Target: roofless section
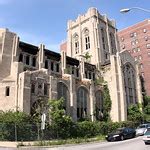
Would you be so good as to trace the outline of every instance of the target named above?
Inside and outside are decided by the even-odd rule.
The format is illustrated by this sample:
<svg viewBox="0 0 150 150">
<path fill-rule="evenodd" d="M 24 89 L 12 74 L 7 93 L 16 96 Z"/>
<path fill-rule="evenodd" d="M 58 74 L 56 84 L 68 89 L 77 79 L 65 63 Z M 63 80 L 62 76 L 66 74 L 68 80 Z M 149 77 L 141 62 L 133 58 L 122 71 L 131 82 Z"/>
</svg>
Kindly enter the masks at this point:
<svg viewBox="0 0 150 150">
<path fill-rule="evenodd" d="M 39 50 L 38 46 L 35 46 L 21 41 L 19 43 L 19 49 L 20 47 L 22 51 L 30 54 L 35 55 L 39 52 Z"/>
</svg>

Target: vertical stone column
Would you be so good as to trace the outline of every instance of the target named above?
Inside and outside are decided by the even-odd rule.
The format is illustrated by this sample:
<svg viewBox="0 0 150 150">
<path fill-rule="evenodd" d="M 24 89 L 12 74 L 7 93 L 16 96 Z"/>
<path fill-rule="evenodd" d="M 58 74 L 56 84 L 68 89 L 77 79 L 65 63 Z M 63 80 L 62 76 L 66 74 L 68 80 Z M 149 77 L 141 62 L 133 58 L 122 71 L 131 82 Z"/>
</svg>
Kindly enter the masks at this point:
<svg viewBox="0 0 150 150">
<path fill-rule="evenodd" d="M 61 65 L 62 75 L 65 74 L 66 64 L 66 52 L 65 51 L 61 51 Z"/>
<path fill-rule="evenodd" d="M 85 76 L 85 71 L 84 62 L 84 58 L 81 57 L 80 60 L 80 70 L 81 76 L 81 80 L 83 80 Z"/>
<path fill-rule="evenodd" d="M 31 87 L 30 80 L 30 72 L 26 72 L 28 71 L 21 73 L 19 76 L 19 80 L 18 95 L 18 110 L 28 113 L 30 113 L 30 108 L 31 108 L 30 104 L 31 100 L 31 89 L 30 85 Z"/>
<path fill-rule="evenodd" d="M 19 57 L 18 53 L 19 42 L 19 38 L 16 34 L 13 39 L 13 43 L 12 54 L 12 62 L 19 61 L 16 59 Z M 17 56 L 18 56 L 18 57 L 17 57 Z"/>
<path fill-rule="evenodd" d="M 89 94 L 90 103 L 90 113 L 91 119 L 93 122 L 95 118 L 94 117 L 94 105 L 95 97 L 94 88 L 94 84 L 91 80 L 90 91 L 90 96 Z"/>
<path fill-rule="evenodd" d="M 109 26 L 108 26 L 108 19 L 107 19 L 107 16 L 105 16 L 105 21 L 106 21 L 106 34 L 107 34 L 108 52 L 109 52 L 109 55 L 111 54 L 111 45 L 110 45 L 110 38 L 109 38 Z M 110 56 L 109 57 L 110 57 Z"/>
<path fill-rule="evenodd" d="M 77 112 L 76 107 L 77 104 L 76 99 L 77 101 L 76 92 L 75 80 L 71 74 L 70 79 L 70 114 L 75 122 L 77 119 L 77 114 L 76 116 Z"/>
<path fill-rule="evenodd" d="M 67 28 L 68 26 L 67 31 L 68 31 L 67 34 L 67 56 L 73 57 L 72 54 L 73 54 L 72 51 L 72 31 L 71 33 L 72 29 L 71 31 L 72 21 L 70 20 L 69 19 L 68 24 Z"/>
<path fill-rule="evenodd" d="M 137 85 L 136 83 L 137 91 L 137 97 L 138 103 L 142 104 L 143 100 L 142 91 L 141 87 L 141 83 L 140 79 L 139 72 L 138 64 L 136 64 L 136 77 L 137 83 L 136 81 Z"/>
<path fill-rule="evenodd" d="M 120 107 L 121 113 L 120 111 L 121 116 L 121 120 L 119 121 L 123 121 L 127 120 L 127 105 L 125 92 L 125 88 L 124 85 L 125 87 L 124 83 L 125 85 L 124 80 L 124 75 L 122 69 L 121 59 L 119 53 L 117 53 L 118 65 L 118 74 L 119 80 L 120 94 L 120 100 L 119 98 L 121 109 Z"/>
<path fill-rule="evenodd" d="M 44 51 L 45 45 L 41 44 L 40 43 L 39 50 L 39 69 L 44 68 L 45 63 L 44 62 Z"/>
</svg>

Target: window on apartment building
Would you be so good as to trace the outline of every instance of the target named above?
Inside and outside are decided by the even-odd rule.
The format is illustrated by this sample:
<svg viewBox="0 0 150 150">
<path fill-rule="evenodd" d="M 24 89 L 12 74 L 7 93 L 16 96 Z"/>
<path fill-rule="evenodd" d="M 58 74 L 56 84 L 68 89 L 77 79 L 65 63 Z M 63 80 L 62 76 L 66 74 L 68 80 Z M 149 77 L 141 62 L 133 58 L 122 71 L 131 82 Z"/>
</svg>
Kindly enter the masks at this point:
<svg viewBox="0 0 150 150">
<path fill-rule="evenodd" d="M 131 41 L 131 45 L 134 46 L 135 46 L 136 42 L 135 44 L 135 41 Z"/>
<path fill-rule="evenodd" d="M 133 37 L 134 36 L 133 33 L 130 33 L 130 37 Z"/>
<path fill-rule="evenodd" d="M 29 65 L 30 63 L 30 56 L 28 54 L 26 57 L 26 65 Z"/>
<path fill-rule="evenodd" d="M 8 85 L 5 90 L 5 96 L 10 96 L 10 87 Z"/>
<path fill-rule="evenodd" d="M 23 54 L 20 54 L 19 57 L 19 62 L 23 62 Z"/>
<path fill-rule="evenodd" d="M 143 31 L 145 33 L 148 31 L 144 28 Z"/>
<path fill-rule="evenodd" d="M 134 60 L 137 61 L 137 56 L 136 57 L 135 55 Z"/>
<path fill-rule="evenodd" d="M 150 52 L 148 52 L 148 56 L 150 57 Z"/>
<path fill-rule="evenodd" d="M 141 64 L 143 63 L 139 64 L 139 69 L 143 69 L 143 64 Z"/>
<path fill-rule="evenodd" d="M 142 72 L 141 75 L 144 79 L 144 72 Z"/>
<path fill-rule="evenodd" d="M 145 41 L 148 41 L 148 36 L 146 36 L 144 37 Z"/>
<path fill-rule="evenodd" d="M 48 69 L 48 60 L 45 60 L 45 68 Z"/>
<path fill-rule="evenodd" d="M 142 60 L 142 56 L 140 54 L 138 57 L 138 60 Z"/>
<path fill-rule="evenodd" d="M 131 33 L 130 32 L 130 37 L 136 37 L 137 35 L 137 33 L 135 32 Z"/>
<path fill-rule="evenodd" d="M 135 44 L 138 44 L 139 43 L 137 39 L 135 40 Z"/>
<path fill-rule="evenodd" d="M 138 47 L 137 50 L 138 52 L 141 51 L 140 47 Z"/>
<path fill-rule="evenodd" d="M 124 41 L 124 37 L 121 37 L 121 41 L 123 42 Z"/>
<path fill-rule="evenodd" d="M 36 67 L 36 57 L 33 57 L 32 60 L 32 66 L 35 67 Z"/>
<path fill-rule="evenodd" d="M 146 45 L 147 49 L 150 49 L 150 43 Z"/>
<path fill-rule="evenodd" d="M 136 31 L 135 33 L 134 31 L 133 36 L 136 37 L 137 35 Z"/>
<path fill-rule="evenodd" d="M 124 48 L 125 50 L 125 44 L 124 44 L 121 46 L 123 50 Z"/>
<path fill-rule="evenodd" d="M 135 53 L 136 51 L 135 47 L 134 49 L 133 47 L 132 52 Z"/>
</svg>

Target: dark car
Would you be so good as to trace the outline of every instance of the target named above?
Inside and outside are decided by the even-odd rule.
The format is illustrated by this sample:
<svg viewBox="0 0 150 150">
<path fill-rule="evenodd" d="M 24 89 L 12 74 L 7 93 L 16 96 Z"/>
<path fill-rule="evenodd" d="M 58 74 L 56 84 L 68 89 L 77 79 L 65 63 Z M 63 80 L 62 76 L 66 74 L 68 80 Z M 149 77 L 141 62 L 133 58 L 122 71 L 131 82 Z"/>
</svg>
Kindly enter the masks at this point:
<svg viewBox="0 0 150 150">
<path fill-rule="evenodd" d="M 115 141 L 127 139 L 132 138 L 134 138 L 136 134 L 136 131 L 134 129 L 126 127 L 122 128 L 119 128 L 113 132 L 107 135 L 106 138 L 107 141 Z"/>
</svg>

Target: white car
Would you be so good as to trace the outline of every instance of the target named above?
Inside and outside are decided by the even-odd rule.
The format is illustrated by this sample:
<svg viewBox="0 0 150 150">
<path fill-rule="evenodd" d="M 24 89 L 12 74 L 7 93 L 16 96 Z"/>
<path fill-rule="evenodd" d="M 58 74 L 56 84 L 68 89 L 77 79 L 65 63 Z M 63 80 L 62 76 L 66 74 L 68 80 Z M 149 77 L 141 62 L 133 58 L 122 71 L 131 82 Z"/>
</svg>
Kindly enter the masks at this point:
<svg viewBox="0 0 150 150">
<path fill-rule="evenodd" d="M 144 132 L 143 140 L 145 143 L 146 144 L 150 144 L 150 128 L 147 128 L 145 134 Z"/>
<path fill-rule="evenodd" d="M 147 128 L 148 128 L 148 124 L 142 124 L 138 126 L 136 130 L 136 136 L 140 136 L 145 134 L 143 133 L 145 133 Z"/>
</svg>

